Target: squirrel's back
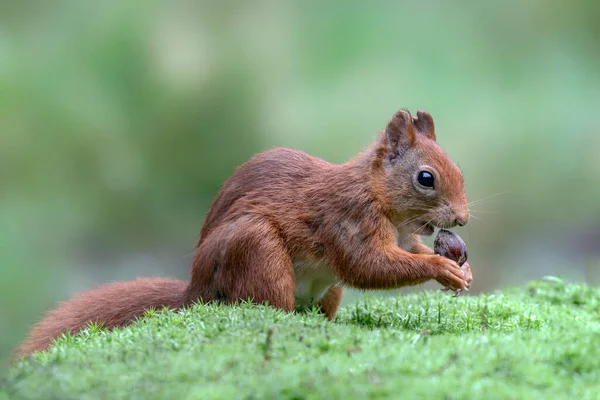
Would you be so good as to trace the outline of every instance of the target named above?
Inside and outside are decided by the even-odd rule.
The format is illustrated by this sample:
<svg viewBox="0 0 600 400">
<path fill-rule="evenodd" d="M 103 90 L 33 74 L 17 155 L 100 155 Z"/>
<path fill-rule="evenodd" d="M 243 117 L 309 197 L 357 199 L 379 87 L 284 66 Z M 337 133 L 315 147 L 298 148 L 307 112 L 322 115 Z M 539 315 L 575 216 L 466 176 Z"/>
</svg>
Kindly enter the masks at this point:
<svg viewBox="0 0 600 400">
<path fill-rule="evenodd" d="M 17 357 L 25 356 L 37 351 L 44 350 L 50 346 L 53 340 L 59 337 L 61 333 L 69 332 L 75 333 L 84 328 L 91 322 L 96 322 L 101 324 L 103 328 L 109 329 L 127 325 L 143 315 L 145 310 L 164 307 L 175 309 L 183 305 L 184 293 L 187 286 L 186 282 L 173 279 L 155 278 L 142 278 L 136 280 L 106 284 L 80 294 L 61 304 L 57 308 L 47 312 L 43 319 L 35 324 L 24 343 L 17 350 Z"/>
<path fill-rule="evenodd" d="M 235 205 L 246 213 L 265 210 L 276 211 L 280 206 L 289 207 L 301 207 L 306 205 L 306 200 L 303 195 L 303 188 L 311 187 L 317 177 L 336 167 L 322 159 L 314 157 L 302 151 L 284 148 L 275 148 L 258 154 L 240 166 L 232 176 L 225 182 L 207 215 L 202 230 L 201 237 L 203 237 L 219 222 L 222 217 L 231 215 L 231 208 Z"/>
</svg>

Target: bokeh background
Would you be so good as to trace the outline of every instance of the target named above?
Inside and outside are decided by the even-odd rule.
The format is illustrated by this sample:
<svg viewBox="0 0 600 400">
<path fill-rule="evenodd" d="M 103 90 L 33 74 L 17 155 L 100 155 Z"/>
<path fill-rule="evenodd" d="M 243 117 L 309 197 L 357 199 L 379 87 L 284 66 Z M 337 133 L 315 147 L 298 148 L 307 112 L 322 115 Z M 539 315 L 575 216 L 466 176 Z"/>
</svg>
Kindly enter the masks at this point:
<svg viewBox="0 0 600 400">
<path fill-rule="evenodd" d="M 468 226 L 457 230 L 466 240 L 475 277 L 474 292 L 489 291 L 550 274 L 576 281 L 600 282 L 600 2 L 545 0 L 472 1 L 366 2 L 146 2 L 107 0 L 100 2 L 0 1 L 0 359 L 6 358 L 33 321 L 56 302 L 102 282 L 145 276 L 169 276 L 187 279 L 190 260 L 205 213 L 223 181 L 250 155 L 273 146 L 294 147 L 336 163 L 346 161 L 370 142 L 398 108 L 427 109 L 435 119 L 439 142 L 464 170 L 475 217 Z"/>
</svg>

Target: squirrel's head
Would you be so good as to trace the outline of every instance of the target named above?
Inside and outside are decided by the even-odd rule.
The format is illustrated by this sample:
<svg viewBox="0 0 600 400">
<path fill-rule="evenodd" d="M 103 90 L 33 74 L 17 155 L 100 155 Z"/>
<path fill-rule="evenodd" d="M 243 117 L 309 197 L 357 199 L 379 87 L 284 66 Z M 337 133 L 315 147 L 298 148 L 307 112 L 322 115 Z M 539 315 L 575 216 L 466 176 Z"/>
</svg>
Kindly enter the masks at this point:
<svg viewBox="0 0 600 400">
<path fill-rule="evenodd" d="M 392 209 L 393 219 L 397 227 L 423 235 L 432 235 L 435 227 L 446 228 L 465 225 L 469 219 L 469 211 L 464 188 L 463 174 L 458 167 L 437 144 L 433 121 L 430 113 L 419 111 L 414 119 L 407 110 L 400 110 L 390 120 L 383 135 L 379 153 L 379 165 L 385 172 L 385 194 Z"/>
</svg>

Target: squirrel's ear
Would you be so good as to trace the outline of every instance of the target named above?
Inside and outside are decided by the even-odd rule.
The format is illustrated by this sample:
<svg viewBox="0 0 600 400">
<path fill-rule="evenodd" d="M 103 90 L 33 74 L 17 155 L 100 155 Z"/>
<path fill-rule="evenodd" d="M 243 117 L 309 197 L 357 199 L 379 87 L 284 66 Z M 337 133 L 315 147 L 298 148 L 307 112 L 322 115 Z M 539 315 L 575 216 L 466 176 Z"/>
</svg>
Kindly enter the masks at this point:
<svg viewBox="0 0 600 400">
<path fill-rule="evenodd" d="M 413 124 L 413 120 L 410 113 L 407 110 L 401 109 L 392 117 L 387 126 L 385 131 L 390 150 L 395 151 L 401 146 L 412 146 L 416 139 Z"/>
<path fill-rule="evenodd" d="M 430 114 L 426 111 L 418 110 L 417 113 L 417 117 L 413 121 L 414 125 L 416 129 L 419 133 L 424 135 L 435 141 L 436 140 L 434 124 L 433 120 Z"/>
</svg>

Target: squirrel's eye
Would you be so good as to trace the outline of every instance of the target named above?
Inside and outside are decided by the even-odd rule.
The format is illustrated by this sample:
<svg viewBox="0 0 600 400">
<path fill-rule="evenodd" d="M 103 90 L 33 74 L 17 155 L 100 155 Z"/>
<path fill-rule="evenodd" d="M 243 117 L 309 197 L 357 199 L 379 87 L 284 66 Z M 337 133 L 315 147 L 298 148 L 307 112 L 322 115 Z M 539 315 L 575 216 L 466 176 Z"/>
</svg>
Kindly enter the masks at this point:
<svg viewBox="0 0 600 400">
<path fill-rule="evenodd" d="M 434 188 L 434 177 L 430 172 L 424 171 L 420 171 L 417 178 L 419 184 L 427 188 Z"/>
</svg>

